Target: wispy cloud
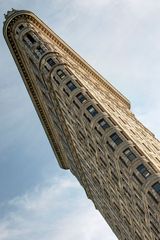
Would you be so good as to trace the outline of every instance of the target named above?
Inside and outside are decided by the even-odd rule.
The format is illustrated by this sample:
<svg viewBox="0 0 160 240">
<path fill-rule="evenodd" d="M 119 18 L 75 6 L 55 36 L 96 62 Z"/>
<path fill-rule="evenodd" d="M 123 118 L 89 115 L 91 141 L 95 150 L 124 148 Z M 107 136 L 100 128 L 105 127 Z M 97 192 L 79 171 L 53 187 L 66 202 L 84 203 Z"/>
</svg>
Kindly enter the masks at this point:
<svg viewBox="0 0 160 240">
<path fill-rule="evenodd" d="M 81 188 L 72 176 L 70 179 L 63 177 L 50 180 L 49 182 L 34 188 L 32 192 L 28 192 L 23 195 L 10 200 L 7 204 L 12 210 L 0 222 L 0 240 L 21 240 L 19 239 L 27 240 L 31 238 L 35 240 L 49 240 L 54 238 L 54 240 L 75 240 L 73 239 L 82 240 L 80 239 L 86 240 L 103 239 L 107 237 L 108 240 L 114 240 L 113 234 L 99 213 L 94 209 L 93 204 L 89 201 L 83 201 L 87 197 L 83 194 L 80 194 Z"/>
</svg>

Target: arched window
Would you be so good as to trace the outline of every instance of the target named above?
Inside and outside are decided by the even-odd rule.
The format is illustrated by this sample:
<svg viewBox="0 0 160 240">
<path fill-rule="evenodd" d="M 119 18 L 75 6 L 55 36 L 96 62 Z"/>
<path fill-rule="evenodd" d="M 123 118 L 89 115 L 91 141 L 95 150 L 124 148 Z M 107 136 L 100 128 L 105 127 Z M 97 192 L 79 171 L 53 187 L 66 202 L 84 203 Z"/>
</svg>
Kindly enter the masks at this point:
<svg viewBox="0 0 160 240">
<path fill-rule="evenodd" d="M 61 69 L 58 69 L 56 73 L 57 73 L 58 76 L 62 79 L 63 79 L 67 76 L 66 75 Z"/>
<path fill-rule="evenodd" d="M 54 59 L 50 58 L 47 60 L 47 62 L 51 67 L 56 64 L 53 60 Z"/>
</svg>

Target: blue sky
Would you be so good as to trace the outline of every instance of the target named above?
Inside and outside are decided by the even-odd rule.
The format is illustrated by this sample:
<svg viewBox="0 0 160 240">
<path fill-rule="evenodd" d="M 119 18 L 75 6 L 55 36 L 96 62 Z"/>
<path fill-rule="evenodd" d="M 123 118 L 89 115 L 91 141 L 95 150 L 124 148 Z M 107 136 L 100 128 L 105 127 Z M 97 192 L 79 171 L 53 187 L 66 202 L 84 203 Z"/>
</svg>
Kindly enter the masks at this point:
<svg viewBox="0 0 160 240">
<path fill-rule="evenodd" d="M 0 86 L 0 203 L 0 240 L 26 240 L 30 239 L 39 240 L 71 240 L 75 239 L 92 240 L 116 240 L 115 236 L 87 197 L 75 178 L 67 171 L 61 170 L 58 165 L 36 113 L 13 60 L 1 33 L 0 38 L 0 69 L 1 73 Z M 132 102 L 132 109 L 138 118 L 159 138 L 160 112 L 159 92 L 160 86 L 160 30 L 159 26 L 160 18 L 160 2 L 156 0 L 52 0 L 0 0 L 0 18 L 1 30 L 4 18 L 3 14 L 12 8 L 19 9 L 25 9 L 33 11 L 88 62 L 127 97 Z"/>
</svg>

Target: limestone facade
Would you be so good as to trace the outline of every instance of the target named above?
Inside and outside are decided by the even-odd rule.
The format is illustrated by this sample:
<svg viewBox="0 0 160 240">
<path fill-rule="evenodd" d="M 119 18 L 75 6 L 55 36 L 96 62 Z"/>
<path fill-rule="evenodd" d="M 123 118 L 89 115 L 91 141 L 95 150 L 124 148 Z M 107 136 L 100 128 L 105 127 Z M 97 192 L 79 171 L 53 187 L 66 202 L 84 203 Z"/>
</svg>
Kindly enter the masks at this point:
<svg viewBox="0 0 160 240">
<path fill-rule="evenodd" d="M 95 206 L 100 212 L 120 240 L 160 240 L 160 143 L 150 131 L 140 122 L 136 118 L 130 109 L 130 104 L 128 100 L 76 53 L 61 39 L 52 31 L 36 16 L 32 12 L 26 11 L 17 11 L 13 9 L 7 13 L 4 25 L 4 36 L 18 68 L 53 149 L 56 155 L 59 164 L 61 168 L 68 169 L 73 173 L 83 187 L 87 195 L 93 202 Z"/>
</svg>

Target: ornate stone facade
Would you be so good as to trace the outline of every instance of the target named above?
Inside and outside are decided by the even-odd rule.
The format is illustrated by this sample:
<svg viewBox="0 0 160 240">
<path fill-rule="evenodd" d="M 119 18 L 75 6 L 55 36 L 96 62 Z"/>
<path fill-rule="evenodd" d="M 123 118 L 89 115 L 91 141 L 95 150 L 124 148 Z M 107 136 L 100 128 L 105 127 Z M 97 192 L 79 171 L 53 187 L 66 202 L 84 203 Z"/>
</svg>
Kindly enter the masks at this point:
<svg viewBox="0 0 160 240">
<path fill-rule="evenodd" d="M 17 11 L 13 9 L 5 15 L 4 32 L 4 36 L 26 86 L 59 163 L 60 167 L 70 170 L 76 177 L 83 187 L 87 195 L 106 220 L 114 232 L 120 240 L 160 240 L 160 143 L 151 132 L 138 121 L 130 110 L 130 102 L 98 73 L 90 66 L 39 19 L 32 12 L 26 11 Z"/>
</svg>

